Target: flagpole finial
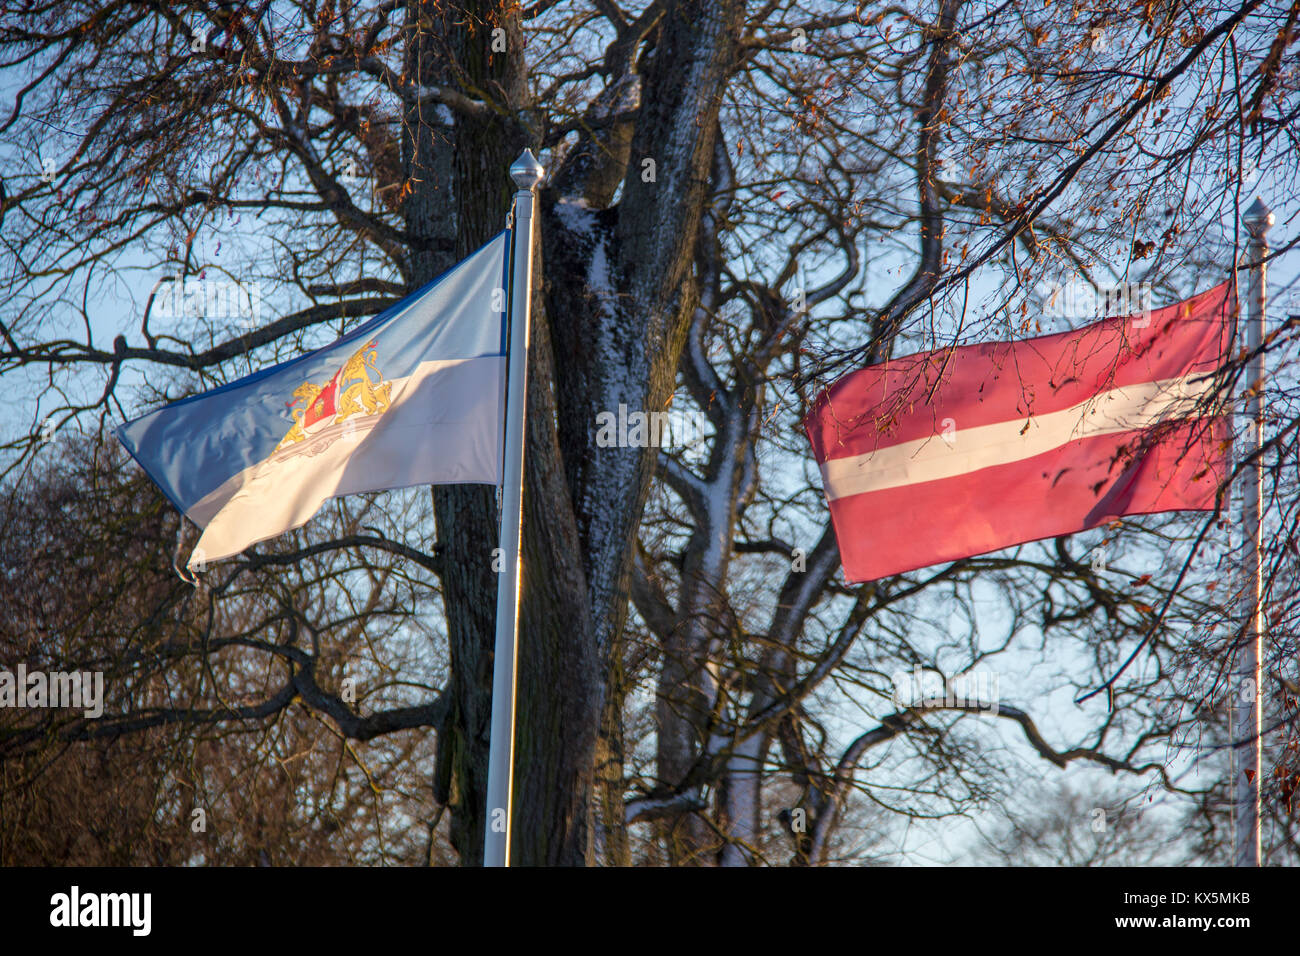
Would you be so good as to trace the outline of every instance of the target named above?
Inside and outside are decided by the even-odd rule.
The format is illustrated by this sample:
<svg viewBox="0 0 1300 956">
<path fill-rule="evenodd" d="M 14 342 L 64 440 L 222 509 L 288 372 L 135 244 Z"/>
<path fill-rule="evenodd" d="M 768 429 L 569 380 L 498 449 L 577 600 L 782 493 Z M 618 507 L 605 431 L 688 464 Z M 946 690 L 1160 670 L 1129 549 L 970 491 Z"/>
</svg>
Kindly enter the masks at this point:
<svg viewBox="0 0 1300 956">
<path fill-rule="evenodd" d="M 1248 232 L 1254 237 L 1258 238 L 1268 231 L 1275 221 L 1274 214 L 1258 195 L 1243 216 L 1243 222 Z"/>
<path fill-rule="evenodd" d="M 544 169 L 531 150 L 526 148 L 509 168 L 510 177 L 520 190 L 532 190 L 542 180 L 544 173 Z"/>
</svg>

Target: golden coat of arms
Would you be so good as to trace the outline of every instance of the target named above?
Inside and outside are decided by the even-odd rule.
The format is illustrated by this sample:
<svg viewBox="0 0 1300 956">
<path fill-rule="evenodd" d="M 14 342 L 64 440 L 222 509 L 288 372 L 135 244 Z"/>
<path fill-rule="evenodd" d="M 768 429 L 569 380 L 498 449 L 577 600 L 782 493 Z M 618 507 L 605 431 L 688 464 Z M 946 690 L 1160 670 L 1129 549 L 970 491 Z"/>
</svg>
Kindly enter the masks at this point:
<svg viewBox="0 0 1300 956">
<path fill-rule="evenodd" d="M 375 417 L 386 411 L 390 404 L 392 383 L 384 380 L 376 365 L 376 342 L 372 340 L 356 351 L 329 381 L 322 385 L 304 382 L 293 391 L 294 401 L 285 404 L 291 411 L 294 423 L 277 447 L 277 452 L 304 442 L 318 435 L 335 437 L 346 429 L 335 429 L 354 416 Z"/>
</svg>

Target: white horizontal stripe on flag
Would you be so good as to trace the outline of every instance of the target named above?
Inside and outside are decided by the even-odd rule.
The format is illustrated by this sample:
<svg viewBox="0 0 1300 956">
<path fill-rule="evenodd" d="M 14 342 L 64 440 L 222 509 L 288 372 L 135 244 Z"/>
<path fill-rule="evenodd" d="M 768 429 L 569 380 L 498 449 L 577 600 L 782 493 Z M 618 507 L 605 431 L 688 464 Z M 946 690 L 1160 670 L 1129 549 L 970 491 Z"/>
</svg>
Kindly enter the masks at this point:
<svg viewBox="0 0 1300 956">
<path fill-rule="evenodd" d="M 1027 459 L 1054 450 L 1074 440 L 1147 428 L 1164 421 L 1203 414 L 1197 407 L 1215 389 L 1212 376 L 1199 375 L 1114 388 L 1063 410 L 963 429 L 958 421 L 951 438 L 941 434 L 881 447 L 869 453 L 827 460 L 821 466 L 827 500 L 968 474 L 977 470 Z"/>
</svg>

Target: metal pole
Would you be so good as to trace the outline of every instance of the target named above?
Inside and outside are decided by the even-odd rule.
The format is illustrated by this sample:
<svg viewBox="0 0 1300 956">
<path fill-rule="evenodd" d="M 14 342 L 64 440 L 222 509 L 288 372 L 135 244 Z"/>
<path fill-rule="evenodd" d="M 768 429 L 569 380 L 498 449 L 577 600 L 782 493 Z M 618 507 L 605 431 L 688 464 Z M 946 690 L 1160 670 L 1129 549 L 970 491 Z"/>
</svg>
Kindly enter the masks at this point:
<svg viewBox="0 0 1300 956">
<path fill-rule="evenodd" d="M 1239 658 L 1235 684 L 1235 717 L 1233 724 L 1234 866 L 1259 866 L 1261 849 L 1260 820 L 1261 798 L 1262 707 L 1261 660 L 1263 629 L 1261 546 L 1261 519 L 1263 500 L 1262 472 L 1257 454 L 1263 442 L 1265 363 L 1261 347 L 1265 336 L 1267 232 L 1275 220 L 1272 211 L 1257 197 L 1242 218 L 1249 235 L 1248 256 L 1251 264 L 1247 296 L 1246 343 L 1252 354 L 1248 372 L 1250 422 L 1242 448 L 1247 462 L 1243 475 L 1244 576 L 1243 600 L 1247 614 L 1244 643 Z"/>
<path fill-rule="evenodd" d="M 510 167 L 510 176 L 519 189 L 515 196 L 510 289 L 510 325 L 504 460 L 501 501 L 500 550 L 501 569 L 498 584 L 484 857 L 485 866 L 508 866 L 510 861 L 518 616 L 528 348 L 530 331 L 531 277 L 533 257 L 535 189 L 544 171 L 532 152 L 526 149 Z"/>
</svg>

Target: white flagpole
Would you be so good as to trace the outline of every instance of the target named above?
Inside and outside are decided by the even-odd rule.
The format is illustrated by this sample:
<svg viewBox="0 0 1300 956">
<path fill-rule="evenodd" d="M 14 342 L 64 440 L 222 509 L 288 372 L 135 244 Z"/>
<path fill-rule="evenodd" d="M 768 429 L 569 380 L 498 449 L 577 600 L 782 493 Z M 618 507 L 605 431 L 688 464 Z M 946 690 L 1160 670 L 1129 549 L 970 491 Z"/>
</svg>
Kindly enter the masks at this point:
<svg viewBox="0 0 1300 956">
<path fill-rule="evenodd" d="M 1261 519 L 1263 500 L 1262 471 L 1257 454 L 1263 443 L 1265 363 L 1261 348 L 1264 339 L 1267 296 L 1266 256 L 1268 251 L 1267 234 L 1275 216 L 1258 197 L 1244 214 L 1243 221 L 1249 234 L 1248 255 L 1250 263 L 1246 316 L 1247 348 L 1253 353 L 1248 370 L 1248 387 L 1252 389 L 1248 406 L 1250 421 L 1242 451 L 1250 460 L 1244 469 L 1243 514 L 1245 549 L 1243 599 L 1248 616 L 1234 684 L 1233 758 L 1234 866 L 1260 866 L 1261 846 L 1260 820 L 1261 800 L 1262 709 L 1261 654 L 1264 628 L 1262 602 Z"/>
<path fill-rule="evenodd" d="M 501 569 L 498 586 L 485 836 L 484 866 L 509 866 L 510 850 L 516 691 L 517 638 L 528 350 L 530 333 L 531 275 L 533 258 L 535 189 L 544 172 L 531 150 L 526 149 L 508 170 L 519 191 L 515 195 L 510 287 L 510 323 L 504 459 L 501 500 L 500 549 Z"/>
</svg>

